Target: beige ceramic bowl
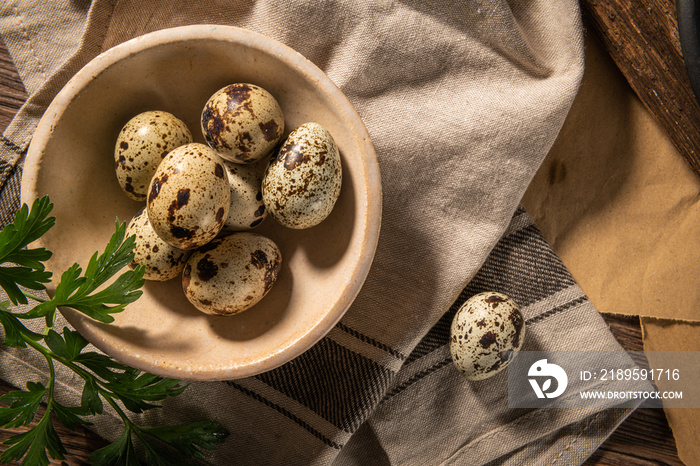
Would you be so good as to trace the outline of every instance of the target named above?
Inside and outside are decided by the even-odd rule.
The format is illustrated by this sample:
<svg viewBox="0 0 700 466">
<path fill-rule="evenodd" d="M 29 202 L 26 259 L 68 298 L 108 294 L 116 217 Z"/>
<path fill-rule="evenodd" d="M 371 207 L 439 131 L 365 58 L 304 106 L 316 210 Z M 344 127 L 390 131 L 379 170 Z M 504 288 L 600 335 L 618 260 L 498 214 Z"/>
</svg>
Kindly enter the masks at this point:
<svg viewBox="0 0 700 466">
<path fill-rule="evenodd" d="M 219 88 L 234 82 L 250 82 L 264 87 L 278 99 L 285 114 L 285 134 L 306 121 L 318 121 L 328 129 L 339 145 L 343 167 L 343 184 L 339 200 L 329 218 L 311 230 L 287 230 L 268 217 L 255 231 L 265 234 L 278 243 L 284 258 L 278 281 L 263 301 L 244 313 L 229 317 L 208 316 L 196 310 L 184 297 L 179 278 L 168 282 L 146 282 L 143 296 L 107 325 L 98 323 L 71 310 L 61 310 L 69 322 L 100 350 L 129 365 L 164 376 L 193 380 L 225 380 L 253 375 L 277 367 L 311 347 L 337 323 L 357 295 L 370 268 L 379 233 L 381 209 L 381 185 L 375 152 L 363 123 L 348 100 L 321 70 L 295 51 L 267 37 L 239 28 L 199 25 L 157 31 L 123 43 L 98 56 L 75 75 L 53 101 L 41 121 L 28 152 L 22 182 L 22 202 L 31 203 L 35 198 L 48 194 L 55 205 L 56 226 L 39 242 L 55 253 L 48 265 L 56 278 L 75 261 L 85 267 L 92 253 L 103 249 L 114 230 L 115 218 L 127 222 L 143 205 L 127 198 L 119 187 L 114 170 L 113 151 L 118 132 L 131 117 L 145 110 L 167 110 L 187 123 L 198 142 L 203 142 L 199 121 L 204 102 Z"/>
</svg>

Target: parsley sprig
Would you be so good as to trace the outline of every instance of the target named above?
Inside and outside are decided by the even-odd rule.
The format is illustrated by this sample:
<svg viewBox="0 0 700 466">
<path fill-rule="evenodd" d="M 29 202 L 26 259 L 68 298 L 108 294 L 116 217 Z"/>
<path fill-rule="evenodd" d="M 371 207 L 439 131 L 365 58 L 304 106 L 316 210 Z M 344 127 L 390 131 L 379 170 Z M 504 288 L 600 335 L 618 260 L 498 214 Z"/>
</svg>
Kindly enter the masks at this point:
<svg viewBox="0 0 700 466">
<path fill-rule="evenodd" d="M 44 248 L 33 248 L 29 246 L 54 226 L 55 218 L 49 216 L 53 206 L 47 196 L 33 202 L 31 210 L 25 203 L 16 213 L 13 223 L 6 226 L 0 233 L 0 285 L 5 291 L 10 301 L 0 302 L 0 323 L 4 329 L 4 345 L 19 348 L 31 348 L 42 354 L 47 362 L 49 371 L 47 384 L 28 381 L 25 390 L 16 390 L 0 397 L 6 407 L 0 407 L 0 425 L 11 428 L 29 425 L 35 418 L 40 404 L 45 403 L 46 412 L 33 428 L 7 439 L 4 444 L 9 446 L 0 456 L 0 462 L 7 463 L 22 460 L 22 465 L 49 465 L 49 457 L 60 460 L 65 458 L 66 451 L 54 427 L 52 415 L 68 428 L 90 424 L 89 416 L 102 414 L 108 404 L 124 422 L 124 432 L 115 442 L 92 453 L 89 460 L 97 465 L 140 465 L 135 439 L 139 441 L 148 465 L 184 464 L 204 457 L 205 451 L 215 450 L 228 434 L 219 424 L 208 420 L 173 426 L 138 426 L 127 416 L 126 411 L 137 413 L 159 407 L 158 402 L 180 394 L 187 387 L 178 381 L 143 372 L 120 363 L 103 354 L 85 350 L 89 342 L 77 332 L 65 327 L 60 333 L 54 329 L 57 309 L 61 307 L 74 309 L 100 322 L 109 323 L 114 320 L 113 314 L 123 311 L 125 306 L 139 298 L 144 280 L 142 267 L 123 270 L 133 260 L 134 236 L 125 238 L 126 224 L 117 222 L 115 231 L 103 252 L 92 256 L 84 272 L 77 263 L 63 272 L 51 299 L 41 299 L 30 292 L 45 289 L 52 276 L 43 263 L 53 254 Z M 80 406 L 67 406 L 58 402 L 54 396 L 56 381 L 55 367 L 57 363 L 67 367 L 84 380 Z M 22 322 L 38 318 L 45 319 L 46 328 L 41 334 L 28 329 Z M 28 304 L 30 299 L 37 304 L 26 312 L 13 312 L 11 305 Z"/>
</svg>

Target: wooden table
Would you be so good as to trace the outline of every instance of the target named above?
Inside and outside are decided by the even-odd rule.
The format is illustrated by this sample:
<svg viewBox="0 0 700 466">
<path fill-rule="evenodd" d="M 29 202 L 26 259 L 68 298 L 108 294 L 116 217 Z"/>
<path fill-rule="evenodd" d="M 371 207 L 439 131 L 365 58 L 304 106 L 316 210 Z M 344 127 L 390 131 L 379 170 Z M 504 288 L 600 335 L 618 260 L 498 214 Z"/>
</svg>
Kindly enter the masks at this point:
<svg viewBox="0 0 700 466">
<path fill-rule="evenodd" d="M 678 42 L 674 0 L 583 0 L 581 4 L 586 24 L 602 43 L 644 103 L 674 142 L 681 153 L 700 175 L 700 163 L 695 148 L 700 152 L 700 109 L 693 97 L 689 82 L 684 79 L 684 70 Z M 657 464 L 682 465 L 677 456 L 674 439 L 662 410 L 642 407 L 629 417 L 586 463 L 586 465 L 616 465 L 645 466 Z M 0 132 L 4 130 L 27 97 L 26 93 L 5 45 L 0 41 Z M 90 452 L 106 443 L 100 438 L 88 430 L 69 431 L 57 424 L 60 435 L 69 451 L 69 457 L 58 465 L 84 465 Z M 613 333 L 623 347 L 630 351 L 643 351 L 639 318 L 604 315 Z M 658 90 L 658 79 L 665 83 L 663 94 L 650 92 L 650 83 L 655 82 Z M 0 443 L 18 430 L 6 430 L 0 429 Z M 0 380 L 0 394 L 5 393 L 12 388 Z"/>
</svg>

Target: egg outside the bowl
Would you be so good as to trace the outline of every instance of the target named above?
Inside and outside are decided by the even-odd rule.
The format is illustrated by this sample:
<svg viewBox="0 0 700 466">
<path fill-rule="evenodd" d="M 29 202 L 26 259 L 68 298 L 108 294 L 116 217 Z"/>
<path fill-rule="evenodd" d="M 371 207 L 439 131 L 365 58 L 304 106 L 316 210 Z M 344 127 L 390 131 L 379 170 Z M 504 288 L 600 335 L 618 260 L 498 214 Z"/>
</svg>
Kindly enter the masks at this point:
<svg viewBox="0 0 700 466">
<path fill-rule="evenodd" d="M 484 292 L 476 295 L 467 300 L 456 313 L 451 326 L 450 347 L 454 365 L 469 380 L 483 380 L 491 377 L 506 368 L 522 347 L 525 334 L 525 323 L 519 307 L 513 299 L 503 294 L 495 292 Z"/>
</svg>

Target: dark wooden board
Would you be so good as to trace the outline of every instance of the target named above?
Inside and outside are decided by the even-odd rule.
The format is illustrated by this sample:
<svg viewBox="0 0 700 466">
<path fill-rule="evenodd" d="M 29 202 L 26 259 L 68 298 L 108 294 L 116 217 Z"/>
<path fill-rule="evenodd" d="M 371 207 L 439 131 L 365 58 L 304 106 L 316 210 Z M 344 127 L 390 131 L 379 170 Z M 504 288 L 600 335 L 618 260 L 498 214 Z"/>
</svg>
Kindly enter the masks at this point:
<svg viewBox="0 0 700 466">
<path fill-rule="evenodd" d="M 4 131 L 18 110 L 27 98 L 27 94 L 14 65 L 5 44 L 0 37 L 0 133 Z"/>
<path fill-rule="evenodd" d="M 586 465 L 611 466 L 642 466 L 664 464 L 674 465 L 681 464 L 676 454 L 675 443 L 662 409 L 642 408 L 630 416 L 586 463 Z M 27 97 L 26 93 L 19 78 L 5 46 L 0 39 L 0 132 L 4 130 Z M 104 441 L 86 429 L 73 430 L 61 429 L 59 433 L 69 451 L 69 456 L 62 462 L 52 463 L 72 466 L 85 464 L 90 451 L 104 445 Z M 614 334 L 623 347 L 631 351 L 642 351 L 642 338 L 638 319 L 634 318 L 606 315 L 605 318 Z M 619 33 L 614 26 L 611 30 L 595 31 L 599 36 L 608 35 L 607 41 L 635 39 Z M 588 0 L 584 0 L 583 4 L 586 15 L 591 15 L 591 11 L 597 14 L 611 6 L 607 4 L 602 6 Z M 658 9 L 645 10 L 637 15 L 658 15 L 671 10 L 664 8 L 653 6 Z M 0 443 L 18 430 L 0 429 Z M 659 123 L 670 132 L 667 125 L 674 129 L 676 124 L 670 120 L 661 118 Z M 0 394 L 7 393 L 12 388 L 0 380 Z M 593 23 L 595 28 L 605 28 L 604 21 Z M 677 84 L 664 82 L 663 86 L 672 89 Z M 629 14 L 634 14 L 631 0 L 628 2 Z M 667 2 L 652 2 L 645 0 L 641 3 L 669 3 Z M 695 131 L 694 135 L 700 138 L 700 131 Z M 0 452 L 7 447 L 0 446 Z M 616 4 L 626 3 L 620 0 Z M 669 98 L 673 100 L 673 94 Z"/>
<path fill-rule="evenodd" d="M 666 133 L 696 174 L 700 175 L 700 105 L 694 95 L 682 55 L 678 29 L 675 0 L 581 0 L 583 16 L 642 102 Z"/>
</svg>

